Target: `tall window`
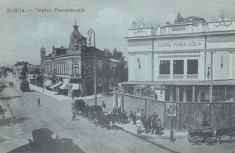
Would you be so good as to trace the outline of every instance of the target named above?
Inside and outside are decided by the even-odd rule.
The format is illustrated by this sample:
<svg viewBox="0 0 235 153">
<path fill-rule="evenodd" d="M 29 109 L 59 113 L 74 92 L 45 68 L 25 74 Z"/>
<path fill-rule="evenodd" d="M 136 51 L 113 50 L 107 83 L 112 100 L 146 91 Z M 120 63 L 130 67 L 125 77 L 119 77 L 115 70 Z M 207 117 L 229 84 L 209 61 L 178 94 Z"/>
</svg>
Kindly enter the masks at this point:
<svg viewBox="0 0 235 153">
<path fill-rule="evenodd" d="M 198 74 L 198 60 L 188 60 L 187 63 L 187 74 Z"/>
<path fill-rule="evenodd" d="M 73 67 L 72 68 L 73 74 L 79 74 L 79 68 L 77 64 L 73 64 Z"/>
<path fill-rule="evenodd" d="M 170 60 L 161 60 L 160 63 L 160 74 L 170 74 Z"/>
<path fill-rule="evenodd" d="M 174 60 L 173 63 L 173 74 L 184 74 L 184 61 L 182 60 Z"/>
</svg>

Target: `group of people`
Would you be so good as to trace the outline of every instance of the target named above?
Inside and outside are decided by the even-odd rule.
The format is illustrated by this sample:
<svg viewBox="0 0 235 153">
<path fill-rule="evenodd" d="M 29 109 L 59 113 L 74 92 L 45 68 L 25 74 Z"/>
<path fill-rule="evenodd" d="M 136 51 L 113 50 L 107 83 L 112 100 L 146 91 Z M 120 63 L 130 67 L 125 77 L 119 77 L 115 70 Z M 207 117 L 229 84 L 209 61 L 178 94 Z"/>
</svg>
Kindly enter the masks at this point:
<svg viewBox="0 0 235 153">
<path fill-rule="evenodd" d="M 126 110 L 122 109 L 121 106 L 118 108 L 114 107 L 110 114 L 107 115 L 107 117 L 110 122 L 110 126 L 114 126 L 116 122 L 119 123 L 124 124 L 128 123 L 132 121 L 135 126 L 136 124 L 137 128 L 137 132 L 140 132 L 142 127 L 144 128 L 144 132 L 147 133 L 151 132 L 151 134 L 157 134 L 161 135 L 163 134 L 162 129 L 163 131 L 163 128 L 161 120 L 158 115 L 154 111 L 152 115 L 148 114 L 143 110 L 140 111 L 138 107 L 136 112 L 129 111 L 131 112 L 127 113 Z M 74 108 L 74 105 L 72 108 L 72 120 L 76 120 L 76 117 L 77 113 Z M 103 112 L 105 112 L 106 105 L 105 104 L 103 100 L 101 107 L 103 108 Z M 92 114 L 88 113 L 88 119 L 89 121 L 92 120 Z M 97 115 L 100 116 L 97 114 L 95 112 L 94 117 Z"/>
<path fill-rule="evenodd" d="M 163 128 L 161 120 L 158 115 L 154 111 L 152 115 L 149 114 L 147 115 L 144 110 L 142 110 L 140 111 L 138 107 L 136 112 L 134 112 L 130 111 L 129 114 L 124 110 L 122 110 L 120 106 L 118 109 L 115 106 L 111 113 L 111 117 L 112 125 L 115 125 L 115 122 L 118 122 L 123 124 L 128 123 L 132 121 L 134 125 L 138 126 L 137 127 L 137 132 L 141 131 L 141 128 L 143 125 L 145 133 L 147 133 L 151 132 L 151 134 L 157 134 L 161 135 L 163 134 L 162 129 L 163 131 Z"/>
<path fill-rule="evenodd" d="M 112 125 L 115 125 L 115 122 L 118 122 L 124 124 L 129 122 L 127 112 L 123 109 L 122 111 L 121 107 L 117 108 L 115 106 L 110 115 L 111 119 Z"/>
<path fill-rule="evenodd" d="M 162 135 L 163 133 L 162 131 L 163 129 L 161 120 L 158 115 L 154 111 L 152 115 L 149 114 L 147 115 L 144 110 L 141 110 L 140 112 L 139 108 L 137 108 L 137 112 L 134 112 L 130 111 L 130 115 L 129 116 L 131 121 L 132 119 L 133 124 L 137 126 L 137 131 L 139 131 L 140 130 L 142 125 L 143 125 L 145 133 L 147 133 L 151 132 L 151 134 L 157 134 Z"/>
</svg>

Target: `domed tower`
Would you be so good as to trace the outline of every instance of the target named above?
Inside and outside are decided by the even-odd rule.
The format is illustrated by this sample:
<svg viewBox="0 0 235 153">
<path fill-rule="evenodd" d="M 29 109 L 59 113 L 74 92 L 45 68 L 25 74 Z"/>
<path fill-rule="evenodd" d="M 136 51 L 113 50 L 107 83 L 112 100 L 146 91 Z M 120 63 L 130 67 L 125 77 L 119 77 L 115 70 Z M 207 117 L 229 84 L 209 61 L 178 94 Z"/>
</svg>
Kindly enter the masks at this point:
<svg viewBox="0 0 235 153">
<path fill-rule="evenodd" d="M 76 21 L 75 20 L 75 25 L 73 27 L 74 29 L 70 36 L 70 42 L 69 46 L 70 50 L 75 50 L 73 51 L 80 50 L 81 50 L 81 45 L 82 47 L 81 42 L 82 44 L 82 38 L 80 37 L 82 37 L 79 31 L 78 30 L 78 25 L 76 25 Z"/>
</svg>

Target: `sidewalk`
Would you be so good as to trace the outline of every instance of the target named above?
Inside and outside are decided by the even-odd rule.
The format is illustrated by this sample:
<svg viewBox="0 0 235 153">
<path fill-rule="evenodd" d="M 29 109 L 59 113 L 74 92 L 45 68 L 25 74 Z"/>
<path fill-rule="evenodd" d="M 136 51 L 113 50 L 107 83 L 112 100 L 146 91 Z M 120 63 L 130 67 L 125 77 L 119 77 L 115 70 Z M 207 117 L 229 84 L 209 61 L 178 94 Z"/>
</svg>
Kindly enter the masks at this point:
<svg viewBox="0 0 235 153">
<path fill-rule="evenodd" d="M 74 97 L 74 99 L 71 99 L 73 98 L 68 96 L 56 94 L 54 91 L 52 91 L 44 89 L 44 90 L 43 92 L 43 88 L 30 84 L 30 89 L 37 91 L 43 94 L 53 98 L 59 101 L 76 100 L 81 99 L 85 100 L 86 99 L 93 99 L 94 97 L 94 96 L 78 97 Z M 102 95 L 97 95 L 97 97 L 102 97 Z"/>
<path fill-rule="evenodd" d="M 1 100 L 0 105 L 2 108 L 3 109 L 5 109 L 5 114 L 4 115 L 0 115 L 0 121 L 3 121 L 5 118 L 5 120 L 10 119 L 13 117 L 13 113 L 12 115 L 11 111 L 7 105 L 6 101 L 3 99 L 3 96 L 0 96 L 1 99 L 0 102 Z"/>
<path fill-rule="evenodd" d="M 135 124 L 134 126 L 132 122 L 130 122 L 126 124 L 116 124 L 117 128 L 118 127 L 125 132 L 126 132 L 137 137 L 155 145 L 171 152 L 175 152 L 176 153 L 181 152 L 183 146 L 188 149 L 192 147 L 191 143 L 189 143 L 187 138 L 188 132 L 186 131 L 174 131 L 174 138 L 177 140 L 174 142 L 172 142 L 169 140 L 170 136 L 170 131 L 168 130 L 163 130 L 164 134 L 160 136 L 155 134 L 152 135 L 151 132 L 147 133 L 143 132 L 141 134 L 137 134 L 137 129 Z M 143 131 L 144 129 L 142 126 L 141 130 Z"/>
<path fill-rule="evenodd" d="M 164 134 L 160 135 L 162 136 L 154 134 L 152 136 L 151 132 L 148 133 L 142 132 L 141 134 L 137 134 L 137 129 L 135 124 L 134 126 L 132 122 L 130 122 L 126 124 L 115 124 L 118 126 L 128 132 L 139 136 L 144 136 L 149 138 L 160 139 L 169 139 L 170 137 L 170 130 L 163 130 Z M 182 139 L 187 138 L 188 132 L 186 131 L 174 131 L 174 138 L 178 139 Z M 143 131 L 144 131 L 143 125 L 141 129 Z"/>
</svg>

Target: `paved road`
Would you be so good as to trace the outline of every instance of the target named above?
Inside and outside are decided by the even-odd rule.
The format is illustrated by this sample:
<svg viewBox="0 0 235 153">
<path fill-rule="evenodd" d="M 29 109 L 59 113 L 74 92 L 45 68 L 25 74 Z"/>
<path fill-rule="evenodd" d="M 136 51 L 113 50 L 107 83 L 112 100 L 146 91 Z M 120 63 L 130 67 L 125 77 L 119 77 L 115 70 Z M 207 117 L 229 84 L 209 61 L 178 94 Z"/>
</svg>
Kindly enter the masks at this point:
<svg viewBox="0 0 235 153">
<path fill-rule="evenodd" d="M 77 121 L 71 121 L 71 103 L 67 103 L 64 101 L 58 101 L 42 94 L 37 92 L 22 92 L 17 88 L 5 88 L 2 94 L 6 97 L 8 97 L 7 103 L 8 103 L 15 117 L 22 117 L 22 121 L 17 123 L 6 126 L 1 126 L 0 129 L 1 137 L 6 142 L 0 143 L 0 152 L 5 152 L 11 150 L 24 144 L 28 143 L 27 139 L 32 138 L 31 131 L 38 128 L 47 127 L 50 129 L 61 138 L 72 138 L 75 143 L 78 144 L 81 149 L 86 152 L 91 152 L 93 153 L 98 152 L 107 153 L 111 152 L 130 153 L 138 152 L 142 153 L 147 152 L 159 152 L 164 153 L 169 151 L 164 150 L 152 144 L 124 132 L 120 130 L 109 130 L 105 128 L 99 127 L 92 124 L 89 124 L 87 120 L 80 117 Z M 36 98 L 40 96 L 41 102 L 41 107 L 37 106 Z M 1 100 L 0 102 L 5 102 Z"/>
</svg>

